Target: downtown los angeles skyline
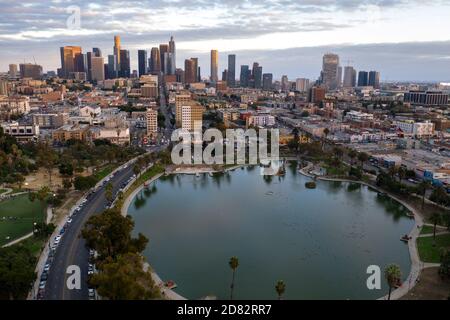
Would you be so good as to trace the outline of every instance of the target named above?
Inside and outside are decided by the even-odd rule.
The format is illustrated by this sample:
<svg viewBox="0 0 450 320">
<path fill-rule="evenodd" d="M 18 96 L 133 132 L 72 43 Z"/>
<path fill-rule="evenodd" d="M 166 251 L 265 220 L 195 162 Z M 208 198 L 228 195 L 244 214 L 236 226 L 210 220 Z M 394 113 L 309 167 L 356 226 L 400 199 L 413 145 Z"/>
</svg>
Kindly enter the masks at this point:
<svg viewBox="0 0 450 320">
<path fill-rule="evenodd" d="M 48 70 L 56 71 L 60 64 L 59 46 L 78 45 L 83 47 L 83 52 L 91 51 L 93 47 L 98 47 L 106 54 L 111 54 L 114 33 L 122 37 L 122 47 L 131 51 L 131 69 L 137 69 L 137 50 L 150 48 L 165 42 L 171 34 L 177 42 L 177 65 L 181 66 L 186 58 L 197 56 L 203 71 L 209 70 L 210 49 L 219 50 L 219 73 L 226 67 L 227 53 L 237 54 L 236 65 L 251 64 L 256 61 L 263 65 L 265 71 L 273 73 L 276 79 L 285 74 L 292 79 L 298 77 L 317 78 L 321 68 L 323 53 L 332 52 L 339 54 L 343 66 L 350 64 L 357 69 L 378 69 L 385 81 L 450 81 L 450 36 L 447 31 L 450 25 L 445 19 L 450 11 L 449 1 L 337 1 L 327 0 L 285 1 L 226 1 L 225 5 L 217 1 L 190 0 L 186 1 L 127 1 L 125 7 L 122 1 L 23 1 L 18 4 L 0 0 L 0 71 L 6 71 L 9 63 L 36 62 Z M 67 28 L 67 20 L 72 11 L 66 9 L 71 6 L 76 6 L 81 10 L 80 27 Z"/>
</svg>

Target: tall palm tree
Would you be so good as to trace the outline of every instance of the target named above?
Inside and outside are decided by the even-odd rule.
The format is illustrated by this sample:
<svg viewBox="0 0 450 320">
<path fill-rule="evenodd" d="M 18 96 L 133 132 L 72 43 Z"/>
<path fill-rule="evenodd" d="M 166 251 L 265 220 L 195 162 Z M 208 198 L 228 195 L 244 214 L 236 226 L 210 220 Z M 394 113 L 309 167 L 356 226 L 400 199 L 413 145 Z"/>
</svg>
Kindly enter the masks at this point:
<svg viewBox="0 0 450 320">
<path fill-rule="evenodd" d="M 275 288 L 276 291 L 278 295 L 278 300 L 281 300 L 283 294 L 284 294 L 286 287 L 286 286 L 283 280 L 279 280 L 276 285 Z"/>
<path fill-rule="evenodd" d="M 401 280 L 401 272 L 400 267 L 396 264 L 391 264 L 386 267 L 385 272 L 385 278 L 387 282 L 389 287 L 388 300 L 390 300 L 391 296 L 392 288 L 396 286 Z"/>
<path fill-rule="evenodd" d="M 424 208 L 425 200 L 426 193 L 428 189 L 430 189 L 431 186 L 429 181 L 423 180 L 418 186 L 418 190 L 422 195 L 422 203 L 421 207 L 422 209 Z"/>
<path fill-rule="evenodd" d="M 435 245 L 436 229 L 438 222 L 439 224 L 441 220 L 441 216 L 438 212 L 434 212 L 430 218 L 430 220 L 433 224 L 433 246 Z"/>
<path fill-rule="evenodd" d="M 239 261 L 237 257 L 233 256 L 234 257 L 231 257 L 229 261 L 229 265 L 233 272 L 232 275 L 232 280 L 230 288 L 231 290 L 230 296 L 230 300 L 233 300 L 233 294 L 235 278 L 235 272 L 239 265 Z"/>
</svg>

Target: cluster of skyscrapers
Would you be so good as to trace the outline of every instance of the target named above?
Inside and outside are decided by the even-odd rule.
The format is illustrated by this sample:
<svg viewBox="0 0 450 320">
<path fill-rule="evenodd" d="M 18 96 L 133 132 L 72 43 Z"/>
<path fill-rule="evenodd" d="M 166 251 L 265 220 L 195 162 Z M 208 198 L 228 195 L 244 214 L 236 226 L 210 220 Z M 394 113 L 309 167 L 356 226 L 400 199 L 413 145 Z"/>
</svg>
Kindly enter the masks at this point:
<svg viewBox="0 0 450 320">
<path fill-rule="evenodd" d="M 380 89 L 380 73 L 376 71 L 360 71 L 357 78 L 357 71 L 351 66 L 346 66 L 342 70 L 338 54 L 328 53 L 323 56 L 323 61 L 322 70 L 319 82 L 329 90 L 334 90 L 341 87 L 348 88 L 357 87 L 371 86 L 376 89 Z"/>
</svg>

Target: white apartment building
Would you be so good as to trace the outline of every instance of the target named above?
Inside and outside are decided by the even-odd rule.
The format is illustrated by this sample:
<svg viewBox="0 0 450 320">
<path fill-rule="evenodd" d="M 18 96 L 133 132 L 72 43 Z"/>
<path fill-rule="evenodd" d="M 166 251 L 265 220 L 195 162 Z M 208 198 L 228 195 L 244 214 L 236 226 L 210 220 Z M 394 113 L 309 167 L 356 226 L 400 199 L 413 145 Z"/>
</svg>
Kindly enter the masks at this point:
<svg viewBox="0 0 450 320">
<path fill-rule="evenodd" d="M 405 121 L 396 121 L 395 124 L 396 128 L 401 130 L 404 134 L 411 135 L 415 136 L 419 138 L 424 137 L 429 137 L 434 135 L 434 123 L 428 121 L 422 122 L 416 122 L 412 120 L 407 120 Z"/>
<path fill-rule="evenodd" d="M 26 114 L 30 112 L 30 99 L 27 97 L 19 96 L 21 97 L 8 97 L 4 96 L 6 97 L 0 97 L 0 113 L 3 114 L 13 115 L 22 114 Z"/>
<path fill-rule="evenodd" d="M 38 125 L 22 125 L 15 121 L 15 122 L 2 123 L 1 126 L 3 129 L 4 133 L 15 137 L 18 142 L 22 142 L 37 141 L 39 137 L 39 133 L 40 133 Z"/>
</svg>

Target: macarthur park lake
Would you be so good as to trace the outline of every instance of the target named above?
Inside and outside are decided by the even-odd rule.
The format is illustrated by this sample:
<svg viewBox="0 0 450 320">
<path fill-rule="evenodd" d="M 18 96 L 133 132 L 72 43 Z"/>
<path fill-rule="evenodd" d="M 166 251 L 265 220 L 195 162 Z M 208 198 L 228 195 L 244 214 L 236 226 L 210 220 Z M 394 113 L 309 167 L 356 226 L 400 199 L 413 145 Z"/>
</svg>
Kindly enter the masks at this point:
<svg viewBox="0 0 450 320">
<path fill-rule="evenodd" d="M 397 202 L 366 187 L 354 183 L 317 181 L 317 189 L 307 189 L 304 183 L 312 180 L 298 173 L 295 164 L 288 167 L 285 176 L 264 177 L 260 175 L 259 167 L 242 167 L 224 174 L 174 175 L 162 177 L 136 195 L 127 211 L 135 221 L 134 235 L 140 232 L 151 239 L 144 254 L 154 270 L 163 280 L 173 280 L 178 286 L 176 292 L 189 299 L 197 299 L 209 295 L 228 300 L 232 272 L 228 264 L 229 258 L 236 255 L 239 259 L 239 266 L 236 272 L 234 299 L 276 299 L 275 285 L 278 279 L 286 283 L 285 299 L 376 299 L 386 294 L 388 289 L 383 277 L 381 290 L 368 290 L 366 284 L 368 265 L 379 265 L 382 271 L 387 264 L 396 263 L 400 266 L 404 280 L 409 275 L 411 264 L 407 245 L 400 241 L 401 236 L 410 232 L 415 222 L 406 216 L 407 209 Z"/>
</svg>

